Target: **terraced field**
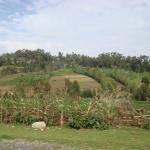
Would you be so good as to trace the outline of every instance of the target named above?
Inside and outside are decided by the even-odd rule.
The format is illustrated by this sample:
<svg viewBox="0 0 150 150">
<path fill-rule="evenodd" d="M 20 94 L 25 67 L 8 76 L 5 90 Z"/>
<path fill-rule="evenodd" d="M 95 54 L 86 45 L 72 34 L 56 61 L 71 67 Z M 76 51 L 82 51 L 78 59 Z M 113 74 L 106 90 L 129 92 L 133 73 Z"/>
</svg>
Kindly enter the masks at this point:
<svg viewBox="0 0 150 150">
<path fill-rule="evenodd" d="M 54 93 L 59 90 L 59 91 L 63 91 L 63 90 L 65 87 L 65 79 L 70 79 L 68 80 L 73 81 L 77 80 L 80 85 L 81 90 L 90 89 L 97 89 L 101 86 L 100 85 L 98 82 L 91 78 L 87 76 L 83 75 L 77 74 L 69 70 L 61 70 L 53 72 L 52 77 L 51 75 L 42 73 L 42 75 L 40 72 L 34 73 L 20 74 L 8 75 L 1 77 L 0 78 L 0 90 L 2 95 L 8 91 L 15 91 L 17 83 L 23 80 L 28 82 L 29 78 L 41 79 L 50 79 L 51 88 L 51 92 Z"/>
<path fill-rule="evenodd" d="M 58 89 L 61 90 L 65 89 L 65 79 L 69 79 L 70 81 L 74 81 L 76 80 L 80 85 L 81 90 L 90 89 L 97 89 L 101 86 L 98 83 L 98 82 L 91 78 L 83 75 L 76 74 L 72 74 L 70 75 L 56 76 L 52 77 L 50 81 L 51 83 L 52 93 L 55 93 Z"/>
<path fill-rule="evenodd" d="M 13 81 L 22 75 L 23 74 L 19 73 L 17 74 L 2 76 L 0 78 L 0 90 L 2 95 L 8 91 L 14 91 L 15 89 L 15 84 L 14 86 Z"/>
</svg>

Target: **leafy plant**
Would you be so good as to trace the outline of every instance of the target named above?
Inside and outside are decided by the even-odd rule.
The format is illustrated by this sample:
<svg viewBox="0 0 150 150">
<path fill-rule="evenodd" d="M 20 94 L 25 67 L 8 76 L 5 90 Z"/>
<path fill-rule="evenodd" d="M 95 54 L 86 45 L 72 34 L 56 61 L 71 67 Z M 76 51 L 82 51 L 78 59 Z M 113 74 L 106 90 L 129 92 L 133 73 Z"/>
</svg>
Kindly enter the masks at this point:
<svg viewBox="0 0 150 150">
<path fill-rule="evenodd" d="M 78 112 L 74 112 L 69 119 L 68 126 L 75 129 L 79 129 L 83 128 L 90 129 L 100 129 L 105 130 L 103 129 L 108 129 L 108 125 L 100 118 L 96 116 L 92 115 L 84 116 Z"/>
<path fill-rule="evenodd" d="M 149 129 L 150 131 L 150 121 L 148 122 L 146 122 L 143 127 L 145 129 Z"/>
</svg>

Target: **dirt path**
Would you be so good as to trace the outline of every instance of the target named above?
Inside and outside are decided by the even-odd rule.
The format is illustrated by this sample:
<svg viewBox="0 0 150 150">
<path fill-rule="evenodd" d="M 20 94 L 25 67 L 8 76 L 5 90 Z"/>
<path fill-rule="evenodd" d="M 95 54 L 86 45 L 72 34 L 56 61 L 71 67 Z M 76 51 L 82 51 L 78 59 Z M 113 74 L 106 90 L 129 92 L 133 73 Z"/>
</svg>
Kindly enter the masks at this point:
<svg viewBox="0 0 150 150">
<path fill-rule="evenodd" d="M 82 149 L 69 147 L 63 145 L 51 144 L 47 143 L 35 142 L 30 143 L 32 142 L 28 142 L 21 140 L 4 140 L 0 141 L 0 150 L 80 150 Z"/>
</svg>

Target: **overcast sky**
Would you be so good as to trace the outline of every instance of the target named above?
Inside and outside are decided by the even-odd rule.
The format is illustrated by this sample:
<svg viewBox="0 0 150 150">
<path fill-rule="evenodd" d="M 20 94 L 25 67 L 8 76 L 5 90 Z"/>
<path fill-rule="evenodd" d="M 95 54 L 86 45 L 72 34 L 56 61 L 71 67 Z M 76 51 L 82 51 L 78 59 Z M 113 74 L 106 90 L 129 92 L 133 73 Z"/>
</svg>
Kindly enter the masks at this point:
<svg viewBox="0 0 150 150">
<path fill-rule="evenodd" d="M 100 53 L 105 52 L 110 52 L 115 51 L 121 53 L 125 55 L 150 55 L 150 0 L 0 0 L 0 53 L 9 52 L 24 48 L 28 49 L 32 49 L 41 48 L 51 52 L 52 54 L 56 54 L 58 51 L 62 51 L 65 53 L 69 53 L 74 52 L 87 55 L 94 56 Z"/>
</svg>

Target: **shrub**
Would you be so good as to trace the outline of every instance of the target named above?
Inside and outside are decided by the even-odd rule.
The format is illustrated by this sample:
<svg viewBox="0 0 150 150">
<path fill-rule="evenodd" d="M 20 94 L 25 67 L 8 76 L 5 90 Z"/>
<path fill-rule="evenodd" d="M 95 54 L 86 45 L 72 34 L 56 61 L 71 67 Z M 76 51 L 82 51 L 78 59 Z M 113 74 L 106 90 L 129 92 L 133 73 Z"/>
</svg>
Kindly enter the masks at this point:
<svg viewBox="0 0 150 150">
<path fill-rule="evenodd" d="M 68 126 L 75 129 L 79 129 L 83 128 L 90 129 L 101 129 L 103 130 L 108 129 L 108 125 L 101 119 L 98 117 L 93 115 L 83 116 L 78 112 L 74 112 L 71 116 L 68 123 Z"/>
<path fill-rule="evenodd" d="M 93 91 L 89 89 L 86 90 L 84 90 L 80 92 L 80 96 L 86 98 L 91 98 L 97 95 L 96 94 L 95 90 L 93 90 Z"/>
<path fill-rule="evenodd" d="M 140 100 L 149 100 L 150 98 L 150 78 L 146 76 L 144 76 L 141 81 L 141 86 L 139 87 L 137 91 L 136 98 Z"/>
<path fill-rule="evenodd" d="M 143 127 L 145 129 L 149 129 L 150 131 L 150 121 L 148 122 L 146 122 Z"/>
<path fill-rule="evenodd" d="M 16 113 L 16 115 L 14 117 L 15 122 L 19 124 L 23 124 L 21 123 L 28 125 L 30 125 L 34 122 L 39 120 L 37 119 L 36 119 L 31 116 L 26 116 L 24 115 L 20 112 Z"/>
<path fill-rule="evenodd" d="M 71 117 L 69 119 L 68 126 L 75 129 L 79 129 L 82 128 L 82 121 L 80 115 L 80 113 L 72 113 Z"/>
</svg>

